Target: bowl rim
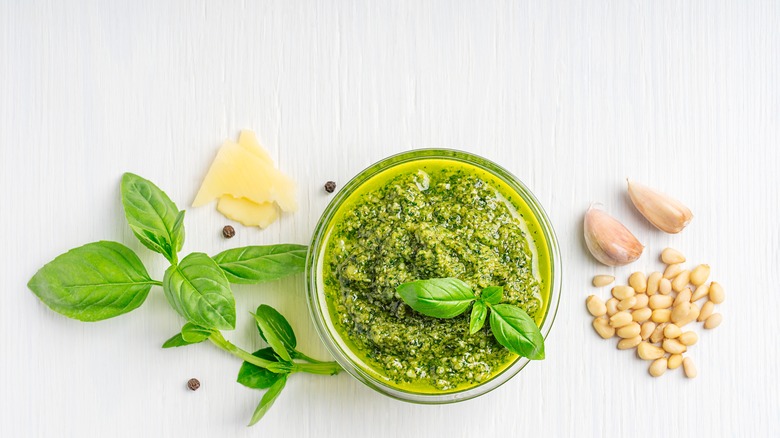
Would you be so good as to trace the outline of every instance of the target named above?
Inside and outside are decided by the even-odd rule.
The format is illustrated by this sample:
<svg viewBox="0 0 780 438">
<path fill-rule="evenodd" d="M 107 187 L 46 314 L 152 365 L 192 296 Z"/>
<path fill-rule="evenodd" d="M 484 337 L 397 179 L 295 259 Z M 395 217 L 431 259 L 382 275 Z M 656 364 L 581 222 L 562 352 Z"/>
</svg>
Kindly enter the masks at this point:
<svg viewBox="0 0 780 438">
<path fill-rule="evenodd" d="M 393 167 L 413 161 L 429 159 L 447 159 L 467 163 L 483 170 L 500 179 L 519 195 L 533 213 L 540 226 L 548 247 L 550 271 L 549 301 L 540 329 L 545 340 L 547 339 L 557 314 L 561 292 L 561 261 L 558 240 L 548 216 L 536 197 L 521 180 L 497 163 L 472 153 L 455 149 L 427 148 L 410 150 L 389 156 L 366 167 L 347 182 L 328 204 L 317 223 L 308 249 L 305 272 L 307 304 L 316 330 L 327 350 L 348 374 L 378 392 L 399 400 L 422 404 L 440 404 L 468 400 L 485 394 L 504 384 L 517 374 L 531 361 L 526 357 L 518 357 L 507 367 L 487 381 L 471 387 L 456 391 L 437 393 L 427 393 L 405 390 L 382 381 L 360 365 L 371 366 L 350 358 L 356 356 L 343 342 L 330 321 L 324 294 L 320 294 L 320 274 L 323 262 L 321 255 L 326 245 L 330 224 L 335 214 L 352 193 L 377 174 Z"/>
</svg>

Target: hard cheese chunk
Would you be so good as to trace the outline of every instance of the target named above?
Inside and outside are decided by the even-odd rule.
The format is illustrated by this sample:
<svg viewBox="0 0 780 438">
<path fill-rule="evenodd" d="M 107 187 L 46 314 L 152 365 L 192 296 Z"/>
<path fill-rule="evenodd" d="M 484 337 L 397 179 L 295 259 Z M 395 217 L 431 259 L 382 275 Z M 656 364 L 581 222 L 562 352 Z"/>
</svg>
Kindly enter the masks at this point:
<svg viewBox="0 0 780 438">
<path fill-rule="evenodd" d="M 297 210 L 297 202 L 295 198 L 295 183 L 289 178 L 274 167 L 267 153 L 261 149 L 253 135 L 247 136 L 242 132 L 243 145 L 227 140 L 220 149 L 206 176 L 202 185 L 192 205 L 196 208 L 224 195 L 229 195 L 235 198 L 244 198 L 258 205 L 265 203 L 275 203 L 284 211 L 291 212 Z"/>
<path fill-rule="evenodd" d="M 229 219 L 237 221 L 246 226 L 258 226 L 264 229 L 278 219 L 279 215 L 279 208 L 273 203 L 267 202 L 259 204 L 251 201 L 245 198 L 236 198 L 230 195 L 224 195 L 219 200 L 217 206 L 217 210 Z"/>
</svg>

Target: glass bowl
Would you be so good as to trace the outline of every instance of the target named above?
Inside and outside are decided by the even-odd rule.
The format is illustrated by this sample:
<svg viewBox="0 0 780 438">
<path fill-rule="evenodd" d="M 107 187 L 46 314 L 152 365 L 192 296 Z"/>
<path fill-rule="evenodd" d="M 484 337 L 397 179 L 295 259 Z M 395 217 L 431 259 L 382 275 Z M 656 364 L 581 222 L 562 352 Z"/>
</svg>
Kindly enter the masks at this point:
<svg viewBox="0 0 780 438">
<path fill-rule="evenodd" d="M 442 149 L 425 149 L 404 152 L 384 159 L 366 168 L 346 184 L 334 197 L 325 210 L 316 227 L 308 253 L 306 268 L 306 283 L 309 311 L 319 335 L 332 356 L 350 375 L 371 388 L 386 395 L 403 401 L 426 404 L 440 404 L 467 400 L 484 394 L 500 386 L 514 376 L 528 364 L 529 359 L 516 356 L 511 364 L 484 382 L 461 390 L 436 392 L 408 390 L 392 384 L 386 379 L 382 379 L 380 372 L 373 368 L 352 351 L 333 324 L 324 291 L 323 272 L 323 259 L 333 221 L 338 215 L 340 209 L 350 197 L 374 177 L 396 166 L 404 165 L 417 160 L 448 160 L 468 164 L 488 173 L 493 177 L 501 181 L 520 197 L 534 216 L 547 247 L 547 265 L 549 269 L 549 281 L 540 328 L 542 334 L 546 339 L 554 322 L 560 297 L 561 281 L 561 264 L 558 243 L 552 226 L 540 203 L 521 181 L 499 165 L 476 155 L 462 151 Z"/>
</svg>

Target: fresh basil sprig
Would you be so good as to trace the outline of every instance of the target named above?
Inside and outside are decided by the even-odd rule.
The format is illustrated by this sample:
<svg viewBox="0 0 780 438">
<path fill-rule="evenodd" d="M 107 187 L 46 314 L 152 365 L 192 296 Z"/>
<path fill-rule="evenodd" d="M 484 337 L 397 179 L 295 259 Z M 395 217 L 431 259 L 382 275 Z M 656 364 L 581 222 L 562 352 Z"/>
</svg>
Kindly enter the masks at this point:
<svg viewBox="0 0 780 438">
<path fill-rule="evenodd" d="M 37 297 L 53 310 L 68 317 L 84 321 L 97 321 L 114 317 L 136 309 L 144 302 L 153 286 L 161 286 L 171 307 L 187 320 L 180 332 L 166 341 L 162 348 L 182 347 L 207 341 L 243 360 L 238 379 L 239 383 L 254 389 L 267 389 L 249 424 L 255 424 L 273 404 L 292 373 L 337 374 L 342 368 L 335 362 L 324 362 L 313 359 L 296 350 L 296 339 L 290 323 L 272 307 L 261 305 L 254 315 L 260 334 L 270 347 L 251 354 L 226 340 L 219 330 L 233 330 L 236 324 L 236 303 L 229 283 L 251 284 L 272 281 L 304 270 L 306 246 L 290 244 L 236 248 L 225 251 L 212 258 L 202 253 L 191 253 L 179 261 L 178 254 L 184 243 L 184 215 L 163 191 L 149 181 L 134 174 L 127 173 L 122 176 L 121 193 L 126 219 L 132 231 L 144 246 L 163 255 L 170 263 L 162 281 L 152 279 L 139 258 L 131 249 L 117 242 L 100 241 L 72 249 L 43 266 L 29 281 L 28 286 Z"/>
<path fill-rule="evenodd" d="M 514 354 L 534 360 L 545 359 L 544 339 L 534 320 L 521 308 L 508 304 L 499 304 L 503 296 L 503 288 L 499 286 L 491 286 L 483 289 L 478 297 L 464 281 L 453 278 L 435 278 L 426 280 L 419 280 L 402 284 L 396 289 L 402 300 L 414 310 L 425 315 L 437 318 L 452 318 L 465 312 L 473 302 L 473 306 L 470 318 L 470 334 L 476 333 L 483 327 L 489 311 L 490 328 L 496 340 Z"/>
</svg>

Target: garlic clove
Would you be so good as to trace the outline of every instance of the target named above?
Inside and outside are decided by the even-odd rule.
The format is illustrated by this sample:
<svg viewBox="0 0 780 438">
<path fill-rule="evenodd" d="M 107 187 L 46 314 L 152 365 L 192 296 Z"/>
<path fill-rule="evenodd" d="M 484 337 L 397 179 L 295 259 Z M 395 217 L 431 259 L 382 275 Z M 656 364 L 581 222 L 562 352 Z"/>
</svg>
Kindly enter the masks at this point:
<svg viewBox="0 0 780 438">
<path fill-rule="evenodd" d="M 693 216 L 691 211 L 679 201 L 641 184 L 628 180 L 628 193 L 634 205 L 644 217 L 656 227 L 661 230 L 671 234 L 676 234 L 683 230 L 690 222 Z"/>
<path fill-rule="evenodd" d="M 640 257 L 644 247 L 630 231 L 621 223 L 602 210 L 598 205 L 592 204 L 585 215 L 584 224 L 584 234 L 587 246 L 593 256 L 600 262 L 609 266 L 618 266 L 625 265 L 634 261 Z"/>
</svg>

